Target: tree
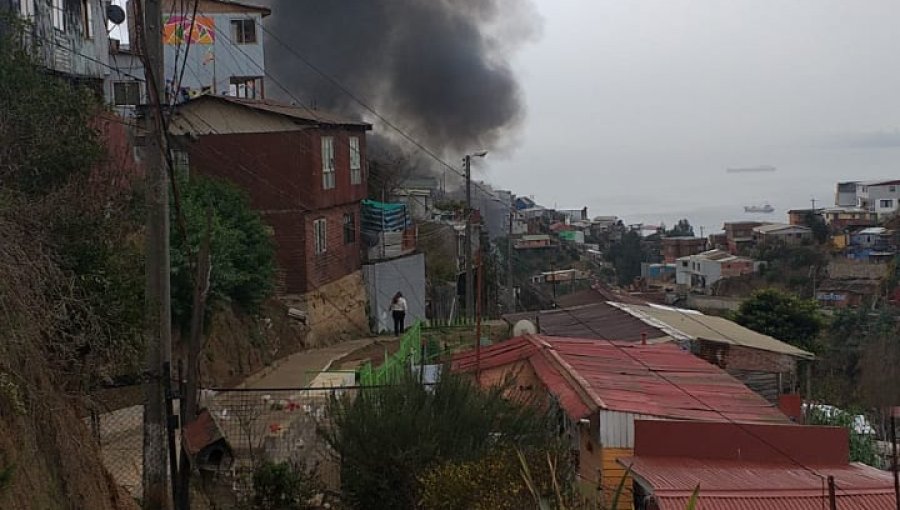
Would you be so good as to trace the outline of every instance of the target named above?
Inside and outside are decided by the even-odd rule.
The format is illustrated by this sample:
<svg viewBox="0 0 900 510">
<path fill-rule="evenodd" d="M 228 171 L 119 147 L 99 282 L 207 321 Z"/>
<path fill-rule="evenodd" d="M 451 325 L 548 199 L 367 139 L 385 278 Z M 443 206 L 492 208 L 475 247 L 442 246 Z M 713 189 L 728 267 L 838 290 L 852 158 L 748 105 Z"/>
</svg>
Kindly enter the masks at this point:
<svg viewBox="0 0 900 510">
<path fill-rule="evenodd" d="M 341 461 L 342 500 L 354 508 L 416 509 L 422 493 L 422 478 L 433 469 L 445 463 L 465 464 L 511 448 L 534 449 L 557 452 L 566 451 L 556 432 L 554 416 L 529 402 L 517 402 L 506 398 L 506 385 L 483 390 L 470 379 L 445 370 L 436 386 L 426 388 L 408 371 L 395 386 L 362 389 L 354 397 L 348 396 L 331 400 L 327 411 L 333 422 L 319 431 Z"/>
<path fill-rule="evenodd" d="M 178 219 L 176 208 L 172 207 L 171 249 L 172 271 L 172 306 L 174 322 L 185 327 L 191 316 L 194 274 L 191 257 L 196 257 L 196 252 L 206 231 L 207 217 L 210 213 L 212 227 L 210 249 L 211 268 L 207 312 L 220 303 L 234 303 L 252 314 L 273 291 L 275 266 L 273 242 L 258 214 L 251 209 L 246 193 L 225 181 L 200 176 L 181 180 L 181 210 L 185 221 L 187 244 Z"/>
<path fill-rule="evenodd" d="M 677 223 L 671 230 L 666 231 L 666 236 L 671 237 L 679 237 L 681 236 L 694 237 L 694 231 L 692 227 L 687 219 L 680 219 Z"/>
<path fill-rule="evenodd" d="M 616 271 L 617 284 L 621 285 L 627 285 L 632 283 L 641 273 L 641 264 L 644 260 L 644 253 L 642 247 L 640 235 L 635 231 L 631 230 L 623 234 L 621 239 L 618 243 L 612 244 L 607 253 L 608 260 L 612 264 Z"/>
<path fill-rule="evenodd" d="M 823 243 L 828 240 L 830 232 L 828 227 L 821 215 L 809 210 L 804 215 L 804 224 L 812 229 L 813 238 L 819 243 Z"/>
<path fill-rule="evenodd" d="M 793 295 L 774 289 L 764 289 L 754 292 L 751 297 L 743 302 L 734 317 L 736 322 L 753 330 L 786 342 L 805 350 L 812 351 L 816 348 L 815 340 L 823 325 L 823 320 L 814 301 L 801 299 Z"/>
</svg>

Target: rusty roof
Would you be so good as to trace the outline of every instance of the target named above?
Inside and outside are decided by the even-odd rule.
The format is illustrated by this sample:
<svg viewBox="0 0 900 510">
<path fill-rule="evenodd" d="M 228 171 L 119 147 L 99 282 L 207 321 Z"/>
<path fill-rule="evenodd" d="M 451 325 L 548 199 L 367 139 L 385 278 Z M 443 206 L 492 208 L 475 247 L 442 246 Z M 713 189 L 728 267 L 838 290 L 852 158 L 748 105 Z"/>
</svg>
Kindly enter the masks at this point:
<svg viewBox="0 0 900 510">
<path fill-rule="evenodd" d="M 561 405 L 572 418 L 580 419 L 595 411 L 607 410 L 683 420 L 732 421 L 751 423 L 789 423 L 788 419 L 772 405 L 721 369 L 684 351 L 672 343 L 645 345 L 637 343 L 571 338 L 559 338 L 540 335 L 527 335 L 481 349 L 480 359 L 473 350 L 454 356 L 452 370 L 466 372 L 514 365 L 519 362 L 528 362 L 549 392 L 558 398 Z"/>
<path fill-rule="evenodd" d="M 675 457 L 633 457 L 619 460 L 620 464 L 631 467 L 633 476 L 639 484 L 652 491 L 660 510 L 683 510 L 696 486 L 700 486 L 697 510 L 746 510 L 755 509 L 778 510 L 820 510 L 828 507 L 828 495 L 825 477 L 834 476 L 836 486 L 837 508 L 844 510 L 891 510 L 895 508 L 892 479 L 889 473 L 861 464 L 829 465 L 799 465 L 788 463 L 767 463 L 730 460 Z"/>
</svg>

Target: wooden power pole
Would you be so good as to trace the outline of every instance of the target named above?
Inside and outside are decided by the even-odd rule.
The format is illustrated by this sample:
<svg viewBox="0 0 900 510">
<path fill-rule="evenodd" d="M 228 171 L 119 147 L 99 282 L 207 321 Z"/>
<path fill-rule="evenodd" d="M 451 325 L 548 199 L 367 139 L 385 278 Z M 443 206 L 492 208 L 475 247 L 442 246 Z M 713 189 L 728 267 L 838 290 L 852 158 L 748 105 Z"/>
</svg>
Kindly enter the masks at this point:
<svg viewBox="0 0 900 510">
<path fill-rule="evenodd" d="M 144 66 L 149 104 L 145 112 L 145 138 L 144 162 L 146 181 L 146 269 L 145 312 L 146 372 L 144 386 L 143 441 L 143 508 L 149 510 L 168 510 L 172 501 L 169 493 L 169 461 L 165 391 L 171 358 L 171 327 L 168 177 L 165 154 L 166 150 L 162 104 L 165 100 L 165 84 L 162 39 L 162 23 L 161 0 L 139 0 L 140 24 L 139 42 Z"/>
<path fill-rule="evenodd" d="M 475 319 L 474 300 L 474 273 L 472 247 L 472 215 L 473 211 L 472 207 L 471 190 L 471 155 L 465 155 L 466 206 L 465 242 L 465 266 L 466 270 L 465 291 L 466 317 L 470 319 Z"/>
</svg>

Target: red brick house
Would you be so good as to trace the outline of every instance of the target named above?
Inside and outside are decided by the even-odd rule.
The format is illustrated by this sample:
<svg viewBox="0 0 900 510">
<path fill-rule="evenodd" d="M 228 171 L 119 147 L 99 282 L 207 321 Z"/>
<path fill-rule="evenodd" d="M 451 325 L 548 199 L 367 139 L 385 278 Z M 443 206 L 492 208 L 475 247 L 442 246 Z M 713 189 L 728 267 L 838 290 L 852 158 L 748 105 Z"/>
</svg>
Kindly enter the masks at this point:
<svg viewBox="0 0 900 510">
<path fill-rule="evenodd" d="M 204 95 L 179 106 L 171 119 L 170 130 L 180 143 L 173 155 L 175 163 L 196 172 L 229 180 L 249 193 L 252 205 L 270 227 L 277 247 L 276 256 L 279 269 L 279 290 L 284 295 L 305 298 L 307 305 L 313 292 L 324 294 L 314 301 L 337 310 L 362 309 L 361 322 L 365 323 L 365 300 L 360 277 L 362 246 L 359 233 L 360 201 L 366 197 L 366 133 L 372 125 L 310 108 L 283 104 L 268 100 L 252 100 L 221 96 Z M 335 286 L 333 293 L 345 301 L 347 296 L 362 296 L 360 303 L 334 302 L 328 286 Z M 310 305 L 307 310 L 313 322 L 315 313 Z M 359 284 L 341 281 L 352 276 Z"/>
</svg>

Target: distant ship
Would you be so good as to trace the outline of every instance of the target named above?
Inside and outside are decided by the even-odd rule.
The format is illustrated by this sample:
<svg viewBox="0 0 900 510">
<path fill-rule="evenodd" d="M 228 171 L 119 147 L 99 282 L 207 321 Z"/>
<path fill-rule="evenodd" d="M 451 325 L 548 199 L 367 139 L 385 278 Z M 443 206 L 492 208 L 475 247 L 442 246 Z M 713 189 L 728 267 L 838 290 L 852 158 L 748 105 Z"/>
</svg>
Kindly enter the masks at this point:
<svg viewBox="0 0 900 510">
<path fill-rule="evenodd" d="M 744 209 L 746 213 L 771 213 L 775 211 L 774 207 L 767 203 L 761 206 L 755 205 L 749 206 L 745 206 Z"/>
<path fill-rule="evenodd" d="M 751 167 L 731 168 L 725 170 L 729 173 L 733 173 L 756 172 L 773 172 L 777 170 L 776 167 L 769 165 L 760 165 L 762 166 Z"/>
</svg>

